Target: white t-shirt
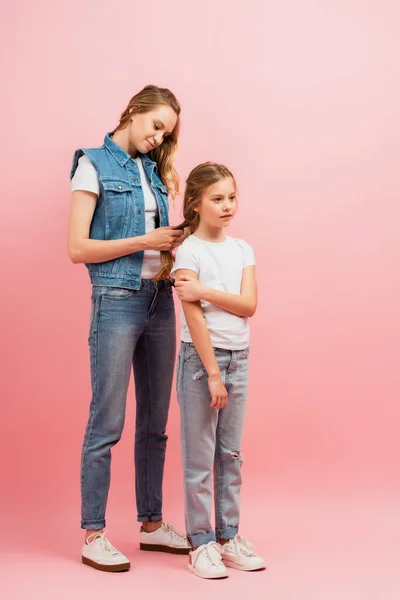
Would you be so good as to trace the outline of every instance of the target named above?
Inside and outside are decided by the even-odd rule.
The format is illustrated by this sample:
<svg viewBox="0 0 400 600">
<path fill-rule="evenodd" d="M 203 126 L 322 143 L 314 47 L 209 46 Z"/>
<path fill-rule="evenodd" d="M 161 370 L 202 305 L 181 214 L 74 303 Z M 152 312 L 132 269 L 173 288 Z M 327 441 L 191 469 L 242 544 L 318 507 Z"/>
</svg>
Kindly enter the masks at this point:
<svg viewBox="0 0 400 600">
<path fill-rule="evenodd" d="M 199 282 L 208 287 L 233 294 L 240 295 L 243 268 L 255 264 L 254 253 L 252 249 L 244 240 L 228 237 L 223 242 L 217 243 L 204 241 L 191 234 L 177 250 L 175 263 L 172 272 L 173 273 L 180 269 L 189 269 L 197 273 Z M 201 299 L 201 305 L 214 347 L 232 350 L 240 350 L 249 347 L 249 327 L 248 318 L 237 316 Z M 187 342 L 193 342 L 182 310 L 181 315 L 181 340 Z"/>
<path fill-rule="evenodd" d="M 100 192 L 100 188 L 98 174 L 94 166 L 86 155 L 82 155 L 79 159 L 77 168 L 71 182 L 72 191 L 81 190 L 92 192 L 99 196 Z M 145 205 L 145 231 L 148 233 L 155 229 L 158 212 L 158 208 L 155 196 L 151 188 L 143 167 L 141 159 L 138 156 L 136 159 L 140 175 Z M 155 277 L 161 268 L 160 252 L 156 250 L 145 250 L 143 260 L 141 277 L 145 279 L 151 279 Z"/>
</svg>

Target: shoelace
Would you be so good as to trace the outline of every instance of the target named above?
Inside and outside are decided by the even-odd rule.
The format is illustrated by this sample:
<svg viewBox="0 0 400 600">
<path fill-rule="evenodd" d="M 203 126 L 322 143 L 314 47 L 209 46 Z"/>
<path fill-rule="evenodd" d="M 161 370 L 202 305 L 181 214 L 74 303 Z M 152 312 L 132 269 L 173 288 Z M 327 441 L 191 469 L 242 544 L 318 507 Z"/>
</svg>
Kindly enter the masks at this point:
<svg viewBox="0 0 400 600">
<path fill-rule="evenodd" d="M 186 541 L 187 539 L 185 535 L 184 535 L 172 526 L 167 523 L 163 522 L 163 525 L 171 535 L 180 541 Z"/>
<path fill-rule="evenodd" d="M 205 546 L 199 554 L 197 558 L 199 558 L 200 554 L 204 553 L 206 557 L 209 564 L 213 566 L 221 566 L 221 560 L 220 556 L 222 551 L 222 547 L 217 542 L 211 541 Z M 219 557 L 212 557 L 211 550 L 218 552 Z"/>
<path fill-rule="evenodd" d="M 109 542 L 109 541 L 105 536 L 106 531 L 105 531 L 101 534 L 97 534 L 95 533 L 88 536 L 87 540 L 88 540 L 93 536 L 95 543 L 99 544 L 103 550 L 103 551 L 112 555 L 117 555 L 121 553 Z"/>
<path fill-rule="evenodd" d="M 238 534 L 234 538 L 230 540 L 229 544 L 234 546 L 234 548 L 237 552 L 249 557 L 257 555 L 251 550 L 252 546 L 252 543 L 242 536 Z"/>
</svg>

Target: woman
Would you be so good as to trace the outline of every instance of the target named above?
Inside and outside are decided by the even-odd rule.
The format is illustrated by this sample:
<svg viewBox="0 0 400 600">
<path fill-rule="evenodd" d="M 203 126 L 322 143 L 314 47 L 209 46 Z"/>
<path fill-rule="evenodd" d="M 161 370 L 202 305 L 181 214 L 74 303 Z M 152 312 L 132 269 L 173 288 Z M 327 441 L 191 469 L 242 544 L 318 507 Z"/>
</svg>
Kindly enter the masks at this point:
<svg viewBox="0 0 400 600">
<path fill-rule="evenodd" d="M 133 363 L 136 397 L 135 467 L 137 518 L 141 522 L 140 547 L 144 550 L 155 550 L 188 554 L 189 547 L 186 537 L 162 520 L 162 484 L 167 436 L 166 429 L 175 356 L 175 314 L 170 280 L 163 275 L 161 252 L 170 252 L 185 240 L 185 232 L 168 226 L 168 195 L 176 195 L 179 183 L 173 163 L 178 141 L 180 105 L 169 89 L 147 86 L 131 99 L 115 130 L 105 136 L 104 145 L 93 149 L 80 149 L 75 152 L 71 171 L 72 199 L 69 229 L 69 255 L 73 263 L 86 263 L 93 288 L 89 339 L 92 389 L 92 398 L 82 453 L 81 476 L 82 510 L 82 528 L 87 531 L 81 561 L 95 568 L 108 571 L 121 571 L 130 569 L 130 561 L 110 544 L 104 533 L 106 505 L 110 480 L 111 449 L 120 439 L 124 423 L 127 391 Z"/>
</svg>

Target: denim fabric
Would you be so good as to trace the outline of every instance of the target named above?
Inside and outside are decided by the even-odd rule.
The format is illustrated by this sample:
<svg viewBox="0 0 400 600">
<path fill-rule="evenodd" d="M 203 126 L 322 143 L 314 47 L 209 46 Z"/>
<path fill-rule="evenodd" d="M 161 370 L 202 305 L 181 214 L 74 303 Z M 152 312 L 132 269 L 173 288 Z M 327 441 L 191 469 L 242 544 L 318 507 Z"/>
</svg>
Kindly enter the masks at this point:
<svg viewBox="0 0 400 600">
<path fill-rule="evenodd" d="M 82 148 L 77 150 L 74 155 L 70 174 L 71 180 L 78 165 L 79 158 L 84 154 L 89 158 L 98 173 L 100 186 L 100 193 L 92 219 L 89 235 L 91 239 L 110 240 L 145 235 L 145 205 L 139 170 L 135 160 L 111 139 L 110 134 L 106 134 L 102 147 L 96 148 Z M 140 251 L 105 262 L 86 264 L 93 285 L 123 287 L 128 289 L 139 290 L 141 283 L 141 274 L 144 251 Z M 157 226 L 169 226 L 168 207 L 168 192 L 166 186 L 161 181 L 156 163 L 147 155 L 139 153 L 144 168 L 157 202 L 159 219 Z"/>
<path fill-rule="evenodd" d="M 186 532 L 193 546 L 198 546 L 216 539 L 231 539 L 238 533 L 239 521 L 239 500 L 241 484 L 241 466 L 242 462 L 241 443 L 247 395 L 249 349 L 236 351 L 214 348 L 215 354 L 228 395 L 228 405 L 220 411 L 210 407 L 211 397 L 208 387 L 208 375 L 193 344 L 182 342 L 179 357 L 177 377 L 177 392 L 181 415 L 181 446 L 184 477 L 185 512 Z M 212 486 L 212 471 L 214 476 L 214 496 L 216 525 L 215 532 L 211 524 Z"/>
<path fill-rule="evenodd" d="M 167 437 L 166 429 L 176 349 L 174 304 L 170 282 L 166 280 L 155 283 L 149 280 L 142 280 L 140 290 L 94 285 L 92 296 L 92 308 L 89 339 L 91 364 L 92 398 L 89 417 L 83 446 L 81 472 L 82 510 L 82 528 L 95 530 L 105 528 L 105 512 L 110 480 L 111 448 L 119 441 L 124 426 L 126 399 L 132 364 L 135 378 L 136 404 L 135 467 L 137 512 L 139 521 L 156 521 L 162 519 L 162 484 Z"/>
</svg>

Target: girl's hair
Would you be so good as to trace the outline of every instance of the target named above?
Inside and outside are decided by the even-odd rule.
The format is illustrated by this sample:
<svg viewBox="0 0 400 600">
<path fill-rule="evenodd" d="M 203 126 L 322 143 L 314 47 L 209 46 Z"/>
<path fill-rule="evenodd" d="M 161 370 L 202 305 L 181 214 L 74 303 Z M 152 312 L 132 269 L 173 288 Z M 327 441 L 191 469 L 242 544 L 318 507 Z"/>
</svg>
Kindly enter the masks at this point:
<svg viewBox="0 0 400 600">
<path fill-rule="evenodd" d="M 205 162 L 195 167 L 190 173 L 186 181 L 186 185 L 183 204 L 183 211 L 184 221 L 174 229 L 182 229 L 189 227 L 193 234 L 198 227 L 200 218 L 198 213 L 194 210 L 199 204 L 207 188 L 221 180 L 227 178 L 231 178 L 233 182 L 235 189 L 237 189 L 235 178 L 229 169 L 224 165 L 211 162 Z M 157 280 L 168 278 L 172 269 L 174 262 L 174 257 L 170 251 L 162 251 L 161 256 L 162 268 L 155 278 Z"/>
<path fill-rule="evenodd" d="M 156 162 L 159 170 L 161 179 L 171 195 L 173 200 L 179 192 L 179 176 L 173 165 L 173 161 L 177 151 L 180 126 L 180 116 L 181 108 L 179 103 L 174 94 L 168 88 L 162 88 L 152 85 L 148 85 L 130 99 L 128 105 L 121 115 L 119 123 L 112 133 L 124 129 L 129 125 L 132 115 L 142 113 L 146 113 L 152 110 L 158 105 L 166 105 L 172 108 L 178 117 L 175 127 L 169 136 L 165 138 L 161 145 L 156 148 L 149 153 L 151 159 Z"/>
</svg>

